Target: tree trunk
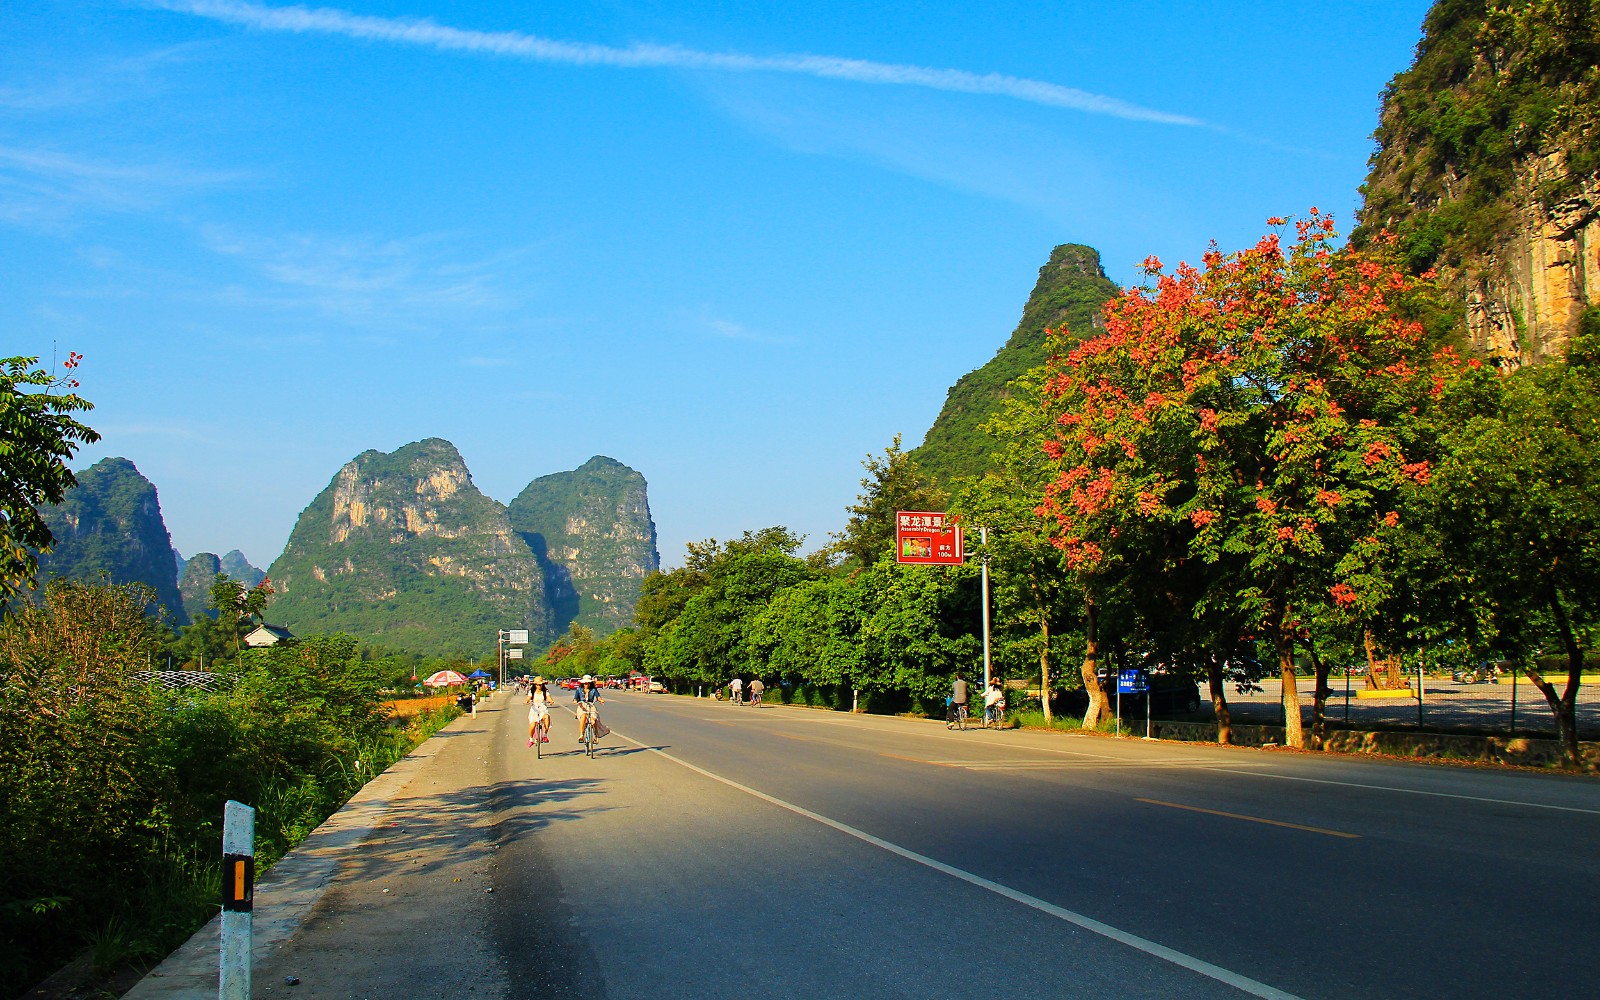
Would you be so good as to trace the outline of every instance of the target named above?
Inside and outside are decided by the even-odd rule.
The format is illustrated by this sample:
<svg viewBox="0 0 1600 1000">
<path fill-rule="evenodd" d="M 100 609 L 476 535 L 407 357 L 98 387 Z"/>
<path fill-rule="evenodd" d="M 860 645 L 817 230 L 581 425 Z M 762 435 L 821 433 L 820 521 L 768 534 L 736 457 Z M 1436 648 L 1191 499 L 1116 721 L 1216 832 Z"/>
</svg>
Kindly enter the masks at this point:
<svg viewBox="0 0 1600 1000">
<path fill-rule="evenodd" d="M 1049 621 L 1044 601 L 1041 596 L 1037 601 L 1040 616 L 1041 636 L 1042 642 L 1040 656 L 1041 684 L 1041 703 L 1043 718 L 1047 728 L 1053 724 L 1051 704 L 1051 690 L 1049 648 L 1050 634 Z"/>
<path fill-rule="evenodd" d="M 1294 635 L 1290 607 L 1286 603 L 1276 617 L 1274 638 L 1279 661 L 1285 729 L 1285 745 L 1302 750 L 1305 745 L 1300 701 L 1297 688 L 1297 677 L 1293 661 Z"/>
<path fill-rule="evenodd" d="M 1547 600 L 1561 636 L 1568 659 L 1568 675 L 1565 691 L 1559 694 L 1553 685 L 1545 679 L 1535 665 L 1526 666 L 1525 673 L 1545 697 L 1557 721 L 1558 737 L 1563 755 L 1572 767 L 1581 769 L 1583 765 L 1578 744 L 1575 706 L 1577 693 L 1581 683 L 1582 652 L 1571 629 L 1569 620 L 1555 587 L 1552 583 L 1547 589 Z"/>
<path fill-rule="evenodd" d="M 1109 701 L 1097 675 L 1098 667 L 1098 645 L 1097 610 L 1093 598 L 1086 595 L 1085 602 L 1086 609 L 1085 618 L 1086 654 L 1081 670 L 1084 686 L 1089 696 L 1089 702 L 1083 722 L 1084 728 L 1096 728 L 1109 714 Z"/>
<path fill-rule="evenodd" d="M 1231 741 L 1231 711 L 1227 705 L 1222 662 L 1213 654 L 1207 658 L 1206 665 L 1209 692 L 1217 722 L 1218 742 L 1227 746 Z"/>
<path fill-rule="evenodd" d="M 1314 667 L 1315 681 L 1312 733 L 1312 748 L 1319 751 L 1325 749 L 1326 727 L 1326 718 L 1325 711 L 1328 698 L 1332 692 L 1327 683 L 1329 671 L 1328 665 L 1320 659 L 1313 642 L 1308 641 L 1308 651 Z"/>
</svg>

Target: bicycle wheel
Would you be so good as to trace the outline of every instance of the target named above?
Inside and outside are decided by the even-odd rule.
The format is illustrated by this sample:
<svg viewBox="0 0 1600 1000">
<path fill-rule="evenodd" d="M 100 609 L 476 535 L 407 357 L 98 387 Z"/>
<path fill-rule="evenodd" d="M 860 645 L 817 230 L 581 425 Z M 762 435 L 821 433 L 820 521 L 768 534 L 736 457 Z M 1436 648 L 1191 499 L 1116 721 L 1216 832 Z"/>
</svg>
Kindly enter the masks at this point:
<svg viewBox="0 0 1600 1000">
<path fill-rule="evenodd" d="M 542 758 L 542 747 L 545 734 L 545 724 L 541 722 L 535 725 L 535 731 L 534 742 L 536 750 L 536 759 Z"/>
</svg>

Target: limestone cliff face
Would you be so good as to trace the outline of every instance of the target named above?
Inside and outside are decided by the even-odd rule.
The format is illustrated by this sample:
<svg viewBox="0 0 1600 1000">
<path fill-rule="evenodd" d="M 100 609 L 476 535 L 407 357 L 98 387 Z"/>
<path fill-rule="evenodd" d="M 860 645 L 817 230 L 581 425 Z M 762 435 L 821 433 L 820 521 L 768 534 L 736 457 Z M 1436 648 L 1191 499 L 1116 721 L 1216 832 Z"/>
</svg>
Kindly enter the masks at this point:
<svg viewBox="0 0 1600 1000">
<path fill-rule="evenodd" d="M 1428 13 L 1413 65 L 1395 77 L 1386 88 L 1355 241 L 1364 242 L 1387 230 L 1414 271 L 1433 267 L 1457 293 L 1468 339 L 1475 350 L 1510 367 L 1559 358 L 1600 296 L 1600 3 L 1551 4 L 1517 0 L 1439 0 Z"/>
<path fill-rule="evenodd" d="M 660 568 L 656 532 L 649 508 L 646 481 L 640 473 L 612 459 L 597 455 L 576 470 L 534 479 L 509 506 L 511 522 L 543 564 L 555 630 L 562 630 L 574 620 L 603 636 L 631 622 L 644 577 Z"/>
<path fill-rule="evenodd" d="M 405 446 L 391 454 L 368 450 L 343 467 L 301 516 L 283 553 L 268 570 L 277 594 L 268 615 L 298 633 L 346 631 L 382 644 L 426 653 L 478 655 L 492 646 L 499 629 L 526 628 L 541 637 L 549 632 L 550 620 L 541 565 L 509 521 L 504 507 L 478 490 L 458 452 L 447 440 L 431 439 Z"/>
<path fill-rule="evenodd" d="M 177 586 L 177 566 L 156 489 L 128 459 L 113 456 L 76 475 L 77 485 L 66 493 L 61 503 L 44 509 L 43 515 L 56 541 L 52 552 L 39 557 L 39 581 L 58 576 L 94 583 L 104 578 L 115 584 L 139 582 L 148 585 L 178 625 L 188 621 Z"/>
<path fill-rule="evenodd" d="M 1475 347 L 1491 356 L 1531 365 L 1562 356 L 1585 311 L 1600 300 L 1600 175 L 1572 179 L 1562 150 L 1530 158 L 1519 165 L 1512 201 L 1517 207 L 1515 221 L 1503 242 L 1480 260 L 1450 271 L 1465 289 L 1467 330 Z M 1539 199 L 1538 192 L 1556 185 L 1567 187 L 1570 192 L 1548 207 Z"/>
</svg>

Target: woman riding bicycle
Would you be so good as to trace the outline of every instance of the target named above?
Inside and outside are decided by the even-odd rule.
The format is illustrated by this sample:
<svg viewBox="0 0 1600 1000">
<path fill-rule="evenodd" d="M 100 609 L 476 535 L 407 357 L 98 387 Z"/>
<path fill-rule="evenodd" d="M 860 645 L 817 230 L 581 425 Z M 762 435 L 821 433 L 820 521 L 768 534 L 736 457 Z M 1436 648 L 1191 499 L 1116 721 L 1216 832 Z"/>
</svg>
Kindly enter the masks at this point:
<svg viewBox="0 0 1600 1000">
<path fill-rule="evenodd" d="M 596 705 L 604 702 L 596 685 L 595 677 L 586 673 L 580 680 L 579 686 L 575 691 L 575 700 L 577 707 L 577 718 L 579 734 L 581 743 L 588 726 L 597 725 L 599 720 Z"/>
<path fill-rule="evenodd" d="M 530 706 L 529 717 L 529 747 L 534 746 L 536 740 L 540 742 L 549 742 L 550 710 L 553 703 L 549 694 L 547 682 L 542 676 L 536 676 L 530 685 L 527 702 Z"/>
</svg>

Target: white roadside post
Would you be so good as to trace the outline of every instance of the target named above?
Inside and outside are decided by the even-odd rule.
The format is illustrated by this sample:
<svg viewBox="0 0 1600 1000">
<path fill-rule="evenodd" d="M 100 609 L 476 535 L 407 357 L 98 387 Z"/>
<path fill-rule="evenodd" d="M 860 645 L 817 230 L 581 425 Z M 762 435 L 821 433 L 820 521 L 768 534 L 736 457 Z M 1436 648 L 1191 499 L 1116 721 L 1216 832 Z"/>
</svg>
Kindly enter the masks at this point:
<svg viewBox="0 0 1600 1000">
<path fill-rule="evenodd" d="M 254 858 L 254 808 L 229 799 L 225 805 L 223 837 L 222 905 L 220 936 L 219 1000 L 249 1000 L 251 988 Z"/>
</svg>

